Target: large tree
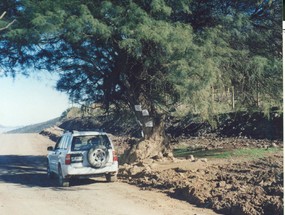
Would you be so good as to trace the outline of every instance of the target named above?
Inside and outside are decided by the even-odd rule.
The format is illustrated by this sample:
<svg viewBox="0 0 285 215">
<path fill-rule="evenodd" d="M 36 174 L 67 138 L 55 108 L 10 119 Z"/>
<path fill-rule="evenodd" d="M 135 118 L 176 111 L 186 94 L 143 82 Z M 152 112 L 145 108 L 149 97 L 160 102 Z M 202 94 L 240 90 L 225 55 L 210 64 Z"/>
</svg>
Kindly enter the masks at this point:
<svg viewBox="0 0 285 215">
<path fill-rule="evenodd" d="M 164 146 L 164 135 L 163 120 L 166 113 L 180 104 L 186 104 L 190 111 L 203 114 L 207 117 L 215 112 L 215 90 L 233 87 L 238 94 L 241 106 L 250 108 L 256 98 L 266 101 L 280 101 L 281 57 L 281 29 L 278 34 L 278 21 L 281 16 L 280 5 L 276 0 L 251 1 L 225 0 L 208 1 L 204 0 L 123 0 L 119 1 L 69 0 L 13 0 L 15 1 L 1 1 L 0 6 L 9 12 L 7 18 L 11 20 L 17 19 L 12 31 L 6 32 L 2 38 L 0 49 L 1 63 L 7 74 L 14 74 L 19 67 L 27 74 L 31 67 L 41 70 L 56 71 L 61 75 L 57 85 L 57 89 L 68 93 L 72 101 L 87 105 L 100 102 L 107 111 L 110 107 L 123 108 L 127 107 L 135 112 L 138 122 L 144 131 L 145 139 L 155 139 L 157 144 L 146 141 L 137 147 L 144 153 L 137 153 L 134 159 L 152 156 Z M 143 117 L 141 111 L 136 111 L 135 107 L 148 110 L 150 117 Z"/>
<path fill-rule="evenodd" d="M 52 71 L 59 71 L 61 78 L 57 85 L 57 89 L 68 93 L 71 100 L 87 105 L 96 102 L 101 102 L 107 111 L 112 103 L 117 107 L 127 106 L 136 113 L 137 118 L 143 130 L 146 139 L 155 139 L 158 143 L 154 150 L 146 151 L 143 156 L 149 156 L 162 147 L 164 137 L 163 120 L 164 112 L 179 99 L 179 92 L 172 80 L 173 73 L 178 72 L 182 69 L 189 70 L 189 74 L 179 77 L 180 81 L 193 75 L 193 79 L 204 79 L 190 67 L 191 53 L 199 51 L 192 41 L 192 26 L 171 20 L 172 7 L 161 0 L 151 1 L 34 1 L 21 1 L 23 4 L 17 12 L 18 18 L 17 28 L 6 34 L 5 49 L 10 55 L 6 62 L 14 66 L 18 64 L 24 67 L 33 65 L 37 69 L 46 69 Z M 150 113 L 148 119 L 151 123 L 145 124 L 141 111 L 135 111 L 135 105 L 139 105 Z M 175 4 L 175 9 L 187 12 L 187 1 L 180 1 L 179 6 Z"/>
</svg>

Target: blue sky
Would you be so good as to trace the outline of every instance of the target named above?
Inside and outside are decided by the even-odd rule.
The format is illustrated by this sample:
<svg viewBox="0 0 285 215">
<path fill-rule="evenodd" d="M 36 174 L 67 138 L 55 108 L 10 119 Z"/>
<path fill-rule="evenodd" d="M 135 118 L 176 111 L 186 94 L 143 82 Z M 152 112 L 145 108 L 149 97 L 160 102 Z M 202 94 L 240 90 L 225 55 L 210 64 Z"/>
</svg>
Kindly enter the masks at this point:
<svg viewBox="0 0 285 215">
<path fill-rule="evenodd" d="M 18 76 L 14 79 L 9 77 L 0 77 L 0 125 L 9 126 L 20 126 L 33 124 L 43 122 L 57 117 L 61 115 L 61 113 L 71 106 L 68 100 L 68 96 L 55 90 L 55 86 L 58 76 L 42 72 L 38 74 L 34 74 L 30 77 Z"/>
</svg>

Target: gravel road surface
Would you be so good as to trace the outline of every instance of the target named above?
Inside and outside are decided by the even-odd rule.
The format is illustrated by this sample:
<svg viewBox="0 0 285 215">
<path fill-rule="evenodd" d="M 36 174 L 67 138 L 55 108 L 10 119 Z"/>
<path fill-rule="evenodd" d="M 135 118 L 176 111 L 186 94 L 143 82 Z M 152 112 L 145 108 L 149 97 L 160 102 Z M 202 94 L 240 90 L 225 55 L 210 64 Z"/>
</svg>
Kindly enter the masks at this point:
<svg viewBox="0 0 285 215">
<path fill-rule="evenodd" d="M 47 215 L 54 214 L 58 215 L 73 214 L 79 215 L 83 214 L 98 215 L 135 215 L 173 215 L 171 214 L 180 215 L 210 215 L 217 214 L 209 210 L 195 207 L 185 202 L 173 199 L 165 194 L 153 191 L 143 191 L 136 187 L 122 182 L 110 183 L 106 183 L 105 179 L 97 178 L 72 182 L 71 187 L 65 188 L 57 187 L 56 179 L 50 180 L 46 177 L 46 147 L 55 144 L 48 139 L 38 134 L 0 134 L 0 214 L 3 215 Z"/>
</svg>

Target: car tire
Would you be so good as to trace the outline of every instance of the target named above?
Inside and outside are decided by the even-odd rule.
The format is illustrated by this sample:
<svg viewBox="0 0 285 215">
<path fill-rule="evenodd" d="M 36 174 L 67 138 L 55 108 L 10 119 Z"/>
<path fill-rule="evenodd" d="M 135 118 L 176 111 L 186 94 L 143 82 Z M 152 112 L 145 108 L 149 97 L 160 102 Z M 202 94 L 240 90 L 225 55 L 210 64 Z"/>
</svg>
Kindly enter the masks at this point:
<svg viewBox="0 0 285 215">
<path fill-rule="evenodd" d="M 116 182 L 117 180 L 117 175 L 116 174 L 114 175 L 110 174 L 106 174 L 105 177 L 106 177 L 106 181 L 109 182 Z"/>
<path fill-rule="evenodd" d="M 101 168 L 105 166 L 108 160 L 108 151 L 106 147 L 102 146 L 92 147 L 88 152 L 88 161 L 91 166 L 95 168 Z"/>
<path fill-rule="evenodd" d="M 58 181 L 59 187 L 69 187 L 69 180 L 63 177 L 61 166 L 59 164 L 58 171 Z"/>
<path fill-rule="evenodd" d="M 47 176 L 49 179 L 53 179 L 54 177 L 54 173 L 50 170 L 50 166 L 48 161 L 47 166 Z"/>
</svg>

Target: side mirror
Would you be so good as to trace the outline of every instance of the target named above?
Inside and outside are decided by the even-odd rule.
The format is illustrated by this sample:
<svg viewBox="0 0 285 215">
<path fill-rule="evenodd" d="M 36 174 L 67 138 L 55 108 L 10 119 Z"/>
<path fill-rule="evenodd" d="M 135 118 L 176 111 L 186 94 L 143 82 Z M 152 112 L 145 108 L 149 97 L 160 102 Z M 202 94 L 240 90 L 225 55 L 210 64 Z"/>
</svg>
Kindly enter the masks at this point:
<svg viewBox="0 0 285 215">
<path fill-rule="evenodd" d="M 47 151 L 53 151 L 54 150 L 52 146 L 48 146 L 50 147 L 47 147 Z"/>
</svg>

